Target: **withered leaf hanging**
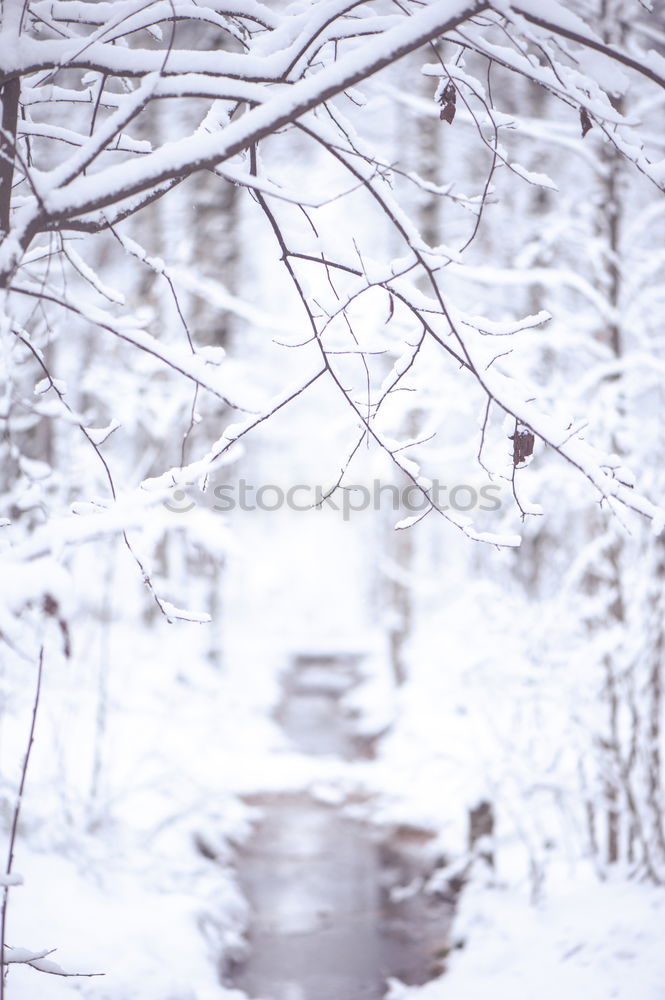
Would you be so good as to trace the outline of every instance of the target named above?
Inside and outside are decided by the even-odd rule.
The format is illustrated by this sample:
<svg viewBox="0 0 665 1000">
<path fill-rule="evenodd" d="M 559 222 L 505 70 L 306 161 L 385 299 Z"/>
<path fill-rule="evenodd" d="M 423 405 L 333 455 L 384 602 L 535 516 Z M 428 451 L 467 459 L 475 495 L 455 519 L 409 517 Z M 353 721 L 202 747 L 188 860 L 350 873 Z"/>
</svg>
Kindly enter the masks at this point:
<svg viewBox="0 0 665 1000">
<path fill-rule="evenodd" d="M 590 116 L 585 108 L 580 108 L 580 121 L 582 132 L 582 137 L 584 138 L 588 132 L 592 129 L 593 125 Z"/>
<path fill-rule="evenodd" d="M 514 468 L 520 464 L 533 454 L 534 446 L 534 434 L 527 429 L 516 429 L 511 437 L 513 444 L 513 462 Z"/>
<path fill-rule="evenodd" d="M 456 110 L 456 89 L 451 80 L 446 86 L 441 96 L 441 101 L 442 107 L 440 113 L 440 119 L 452 125 Z"/>
<path fill-rule="evenodd" d="M 450 102 L 455 104 L 456 100 L 456 88 L 454 84 L 451 79 L 446 85 L 443 91 L 441 99 L 442 103 Z"/>
</svg>

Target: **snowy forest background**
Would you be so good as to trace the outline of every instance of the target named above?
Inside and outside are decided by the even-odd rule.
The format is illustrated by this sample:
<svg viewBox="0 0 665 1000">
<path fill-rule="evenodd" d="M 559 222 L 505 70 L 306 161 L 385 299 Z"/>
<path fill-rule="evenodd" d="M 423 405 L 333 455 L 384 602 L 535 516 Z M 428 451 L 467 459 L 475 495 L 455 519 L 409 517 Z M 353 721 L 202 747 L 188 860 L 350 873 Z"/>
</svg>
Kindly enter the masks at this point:
<svg viewBox="0 0 665 1000">
<path fill-rule="evenodd" d="M 235 995 L 217 980 L 222 955 L 240 951 L 249 913 L 234 877 L 232 845 L 245 835 L 251 818 L 243 793 L 320 782 L 371 789 L 377 816 L 430 826 L 452 864 L 468 865 L 468 812 L 485 800 L 494 809 L 493 870 L 477 864 L 460 899 L 455 932 L 467 945 L 451 956 L 446 976 L 421 990 L 428 998 L 521 997 L 665 997 L 662 939 L 665 832 L 662 767 L 665 624 L 664 475 L 665 4 L 634 0 L 367 2 L 33 2 L 2 3 L 2 135 L 0 139 L 2 317 L 0 799 L 8 862 L 2 920 L 7 996 L 201 999 Z M 376 760 L 347 768 L 305 762 L 287 747 L 271 715 L 290 656 L 311 650 L 365 652 L 366 682 L 353 696 L 359 728 L 376 743 Z M 105 972 L 103 979 L 54 975 L 53 959 L 67 972 Z M 214 864 L 196 848 L 202 837 L 216 845 Z"/>
</svg>

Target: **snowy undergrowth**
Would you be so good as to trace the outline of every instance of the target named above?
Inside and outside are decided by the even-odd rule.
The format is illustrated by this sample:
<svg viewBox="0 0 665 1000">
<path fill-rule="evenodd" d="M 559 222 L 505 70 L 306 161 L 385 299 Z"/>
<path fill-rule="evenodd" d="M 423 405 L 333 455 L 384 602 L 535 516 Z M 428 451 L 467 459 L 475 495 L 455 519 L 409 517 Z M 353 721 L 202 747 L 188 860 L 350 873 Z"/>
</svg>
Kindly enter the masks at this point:
<svg viewBox="0 0 665 1000">
<path fill-rule="evenodd" d="M 23 848 L 20 855 L 27 886 L 14 894 L 11 915 L 11 940 L 20 940 L 31 946 L 57 948 L 54 958 L 67 971 L 104 973 L 103 978 L 76 979 L 47 976 L 26 967 L 12 968 L 8 982 L 9 996 L 18 1000 L 79 996 L 110 1000 L 139 995 L 144 1000 L 215 1000 L 227 994 L 219 986 L 214 957 L 225 937 L 233 937 L 233 915 L 239 925 L 244 918 L 243 904 L 229 883 L 192 851 L 180 858 L 177 870 L 158 871 L 151 854 L 136 849 L 130 859 L 109 858 L 97 849 L 97 870 L 81 870 L 80 861 L 49 853 L 39 853 Z"/>
<path fill-rule="evenodd" d="M 251 830 L 251 812 L 232 791 L 234 785 L 252 784 L 253 760 L 275 737 L 274 730 L 231 670 L 228 675 L 206 662 L 203 630 L 191 625 L 169 626 L 158 620 L 150 632 L 126 627 L 113 628 L 108 655 L 103 731 L 99 732 L 97 676 L 86 658 L 50 663 L 43 690 L 14 867 L 24 877 L 24 885 L 10 891 L 7 943 L 31 949 L 57 948 L 52 957 L 66 972 L 103 973 L 101 978 L 62 978 L 15 966 L 10 969 L 7 995 L 14 1000 L 79 996 L 109 1000 L 140 996 L 142 1000 L 211 1000 L 238 994 L 219 985 L 220 959 L 241 953 L 247 917 L 245 902 L 235 882 L 231 851 Z M 30 710 L 30 689 L 25 683 L 13 706 L 12 723 L 3 725 L 3 755 L 17 769 L 24 749 Z M 98 772 L 92 777 L 96 752 L 102 756 Z"/>
<path fill-rule="evenodd" d="M 387 996 L 391 1000 L 485 1000 L 489 995 L 499 1000 L 559 1000 L 563 997 L 590 1000 L 662 1000 L 665 965 L 662 946 L 662 928 L 665 915 L 665 900 L 653 888 L 620 880 L 614 883 L 599 883 L 595 875 L 579 867 L 575 872 L 563 871 L 553 877 L 545 899 L 535 907 L 522 887 L 504 885 L 491 888 L 481 883 L 470 885 L 464 892 L 455 925 L 455 939 L 465 944 L 451 953 L 447 974 L 422 988 L 407 988 L 395 983 Z"/>
<path fill-rule="evenodd" d="M 411 676 L 394 700 L 394 727 L 381 742 L 373 780 L 382 790 L 375 816 L 383 821 L 421 823 L 435 833 L 450 867 L 434 874 L 430 888 L 446 888 L 448 874 L 462 873 L 467 880 L 459 899 L 444 976 L 416 989 L 393 981 L 388 1000 L 486 1000 L 559 1000 L 562 996 L 600 1000 L 662 1000 L 665 975 L 662 931 L 665 903 L 661 888 L 632 880 L 620 866 L 602 879 L 588 852 L 573 755 L 583 751 L 586 727 L 597 708 L 593 700 L 594 689 L 581 661 L 564 648 L 545 654 L 549 620 L 531 621 L 529 630 L 507 627 L 507 621 L 526 622 L 517 592 L 502 592 L 499 607 L 489 585 L 477 583 L 472 594 L 452 591 L 433 614 L 424 614 L 410 650 Z M 481 860 L 470 862 L 466 811 L 485 798 L 495 807 L 495 868 L 491 871 Z"/>
<path fill-rule="evenodd" d="M 230 599 L 224 660 L 216 665 L 208 659 L 211 626 L 169 625 L 159 617 L 149 628 L 116 622 L 106 635 L 83 628 L 76 633 L 72 660 L 53 654 L 48 660 L 14 866 L 25 882 L 11 891 L 7 943 L 37 951 L 54 947 L 53 960 L 68 972 L 104 974 L 98 978 L 60 978 L 15 965 L 8 975 L 8 996 L 13 1000 L 55 1000 L 75 995 L 100 1000 L 220 1000 L 243 995 L 220 984 L 221 962 L 244 955 L 248 911 L 234 874 L 233 851 L 248 835 L 260 811 L 245 804 L 241 797 L 264 792 L 307 789 L 320 798 L 340 800 L 363 785 L 364 776 L 336 758 L 315 759 L 294 751 L 271 716 L 280 695 L 280 674 L 301 645 L 288 628 L 247 634 L 244 614 L 233 625 L 233 603 Z M 5 716 L 2 733 L 3 753 L 17 778 L 32 710 L 32 688 L 25 680 L 25 664 L 13 664 L 4 676 L 13 711 Z M 104 655 L 104 685 L 99 688 L 98 643 L 108 643 Z M 23 684 L 12 683 L 13 672 L 23 672 Z M 328 648 L 333 640 L 329 636 L 318 639 Z"/>
</svg>

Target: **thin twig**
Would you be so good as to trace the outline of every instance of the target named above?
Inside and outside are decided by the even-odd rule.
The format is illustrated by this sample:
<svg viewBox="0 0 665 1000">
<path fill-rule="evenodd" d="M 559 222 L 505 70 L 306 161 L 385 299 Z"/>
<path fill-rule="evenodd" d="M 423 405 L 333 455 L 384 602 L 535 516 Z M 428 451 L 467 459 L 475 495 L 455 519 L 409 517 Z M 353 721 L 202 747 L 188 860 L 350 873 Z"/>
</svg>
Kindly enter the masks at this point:
<svg viewBox="0 0 665 1000">
<path fill-rule="evenodd" d="M 9 841 L 6 871 L 7 876 L 11 874 L 14 858 L 14 852 L 20 813 L 25 786 L 30 755 L 34 739 L 38 706 L 39 706 L 43 669 L 44 648 L 42 645 L 39 654 L 36 689 L 33 704 L 31 722 L 28 742 L 23 762 L 18 792 L 15 804 Z M 4 1000 L 5 960 L 4 954 L 7 911 L 8 907 L 9 885 L 4 885 L 2 907 L 0 917 L 0 1000 Z"/>
</svg>

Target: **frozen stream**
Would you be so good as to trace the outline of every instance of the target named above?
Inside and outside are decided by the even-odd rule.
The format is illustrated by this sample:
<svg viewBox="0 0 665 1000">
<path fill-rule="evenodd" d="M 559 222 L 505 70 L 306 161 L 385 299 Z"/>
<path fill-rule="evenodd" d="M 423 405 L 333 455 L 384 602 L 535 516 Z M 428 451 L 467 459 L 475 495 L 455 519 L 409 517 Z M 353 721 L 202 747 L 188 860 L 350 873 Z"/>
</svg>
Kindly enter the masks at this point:
<svg viewBox="0 0 665 1000">
<path fill-rule="evenodd" d="M 393 976 L 411 984 L 425 982 L 439 971 L 451 906 L 431 899 L 419 890 L 433 863 L 426 851 L 427 833 L 418 830 L 380 831 L 344 814 L 344 808 L 320 803 L 304 793 L 261 796 L 251 800 L 262 808 L 263 818 L 239 860 L 240 879 L 255 913 L 250 935 L 251 955 L 227 978 L 254 998 L 265 1000 L 379 1000 L 385 994 L 387 978 Z M 354 659 L 300 657 L 287 681 L 279 718 L 287 734 L 305 754 L 334 754 L 350 760 L 362 753 L 351 724 L 340 709 L 340 697 L 358 680 Z"/>
</svg>

